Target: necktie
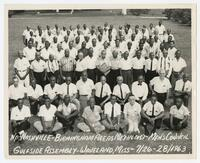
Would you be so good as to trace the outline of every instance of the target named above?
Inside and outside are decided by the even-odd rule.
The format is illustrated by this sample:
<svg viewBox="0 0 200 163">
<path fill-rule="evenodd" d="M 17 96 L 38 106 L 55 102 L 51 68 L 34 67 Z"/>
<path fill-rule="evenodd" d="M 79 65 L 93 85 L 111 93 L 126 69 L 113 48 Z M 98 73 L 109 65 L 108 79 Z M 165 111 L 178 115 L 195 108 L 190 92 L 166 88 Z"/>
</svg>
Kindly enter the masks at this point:
<svg viewBox="0 0 200 163">
<path fill-rule="evenodd" d="M 161 56 L 160 68 L 161 70 L 162 68 L 162 62 L 163 58 Z"/>
<path fill-rule="evenodd" d="M 67 95 L 69 95 L 69 84 L 67 84 Z"/>
<path fill-rule="evenodd" d="M 123 94 L 122 90 L 121 85 L 119 85 L 120 89 L 121 99 L 123 99 Z"/>
<path fill-rule="evenodd" d="M 166 70 L 166 58 L 164 58 L 164 70 Z"/>
<path fill-rule="evenodd" d="M 112 108 L 111 117 L 112 120 L 114 117 L 114 104 L 112 104 Z"/>
<path fill-rule="evenodd" d="M 102 98 L 103 88 L 103 83 L 102 85 L 100 94 L 100 98 Z"/>
<path fill-rule="evenodd" d="M 185 86 L 185 82 L 183 82 L 182 92 L 183 90 L 184 92 Z"/>
<path fill-rule="evenodd" d="M 152 104 L 152 116 L 154 116 L 154 104 Z"/>
<path fill-rule="evenodd" d="M 151 65 L 150 69 L 152 72 L 153 64 L 153 58 L 151 61 Z"/>
</svg>

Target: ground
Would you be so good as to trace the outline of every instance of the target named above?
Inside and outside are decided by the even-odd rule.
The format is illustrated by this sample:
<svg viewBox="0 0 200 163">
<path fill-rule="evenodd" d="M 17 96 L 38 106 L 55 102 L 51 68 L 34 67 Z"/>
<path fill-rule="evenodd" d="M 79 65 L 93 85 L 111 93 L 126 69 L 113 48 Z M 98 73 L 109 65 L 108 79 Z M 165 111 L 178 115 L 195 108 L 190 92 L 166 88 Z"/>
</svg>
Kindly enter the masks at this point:
<svg viewBox="0 0 200 163">
<path fill-rule="evenodd" d="M 25 28 L 28 25 L 35 29 L 39 25 L 44 28 L 47 24 L 51 26 L 57 24 L 61 27 L 64 25 L 68 27 L 70 25 L 82 24 L 86 23 L 88 26 L 95 25 L 101 25 L 105 22 L 112 24 L 116 27 L 128 23 L 133 27 L 137 24 L 141 26 L 144 25 L 148 26 L 151 22 L 157 25 L 159 18 L 154 17 L 150 18 L 145 18 L 145 15 L 140 17 L 132 16 L 124 16 L 116 15 L 112 14 L 112 16 L 107 15 L 93 16 L 89 14 L 86 14 L 87 16 L 79 14 L 71 16 L 69 14 L 65 15 L 61 15 L 35 15 L 37 16 L 29 15 L 20 15 L 14 16 L 9 19 L 9 82 L 10 84 L 13 74 L 13 63 L 17 56 L 17 51 L 23 49 L 22 37 L 22 33 Z M 144 151 L 140 153 L 156 153 L 155 148 L 157 149 L 160 145 L 168 145 L 168 147 L 178 145 L 187 146 L 186 150 L 183 150 L 183 153 L 192 153 L 192 147 L 191 125 L 189 122 L 189 126 L 178 134 L 188 135 L 188 139 L 177 140 L 167 141 L 160 140 L 160 141 L 147 140 L 148 138 L 142 140 L 108 141 L 82 141 L 81 143 L 78 141 L 67 141 L 58 143 L 53 141 L 26 141 L 19 145 L 23 148 L 37 148 L 50 146 L 56 148 L 78 147 L 79 148 L 87 146 L 90 147 L 112 147 L 114 150 L 118 146 L 130 147 L 130 153 L 138 153 L 132 148 L 137 148 L 141 145 L 151 146 L 150 147 L 155 150 L 151 151 Z M 172 22 L 173 21 L 165 20 L 163 22 L 166 28 L 171 28 L 176 40 L 176 47 L 182 51 L 183 57 L 187 63 L 187 73 L 191 74 L 191 27 Z M 9 154 L 13 154 L 13 148 L 20 144 L 15 144 L 10 140 L 9 150 Z M 159 130 L 158 133 L 159 135 L 163 134 L 166 135 L 170 132 L 166 130 Z M 65 136 L 72 136 L 77 135 L 77 133 L 73 133 L 69 131 L 70 132 L 65 133 Z M 115 131 L 109 134 L 105 132 L 101 135 L 112 136 L 116 135 Z M 35 135 L 35 131 L 32 127 L 29 131 L 30 135 Z M 117 150 L 113 153 L 124 154 Z M 35 121 L 36 118 L 32 118 L 31 121 Z M 173 150 L 169 151 L 169 153 L 173 153 Z M 85 134 L 81 133 L 78 135 L 85 135 Z M 86 135 L 92 135 L 90 132 Z M 109 154 L 109 152 L 104 152 L 105 154 Z M 172 135 L 176 135 L 175 131 Z M 76 154 L 81 152 L 79 150 Z M 148 17 L 153 15 L 149 14 Z M 189 110 L 192 110 L 190 106 Z M 161 153 L 165 153 L 163 150 Z M 179 151 L 174 153 L 180 153 Z M 91 154 L 90 152 L 87 153 Z"/>
</svg>

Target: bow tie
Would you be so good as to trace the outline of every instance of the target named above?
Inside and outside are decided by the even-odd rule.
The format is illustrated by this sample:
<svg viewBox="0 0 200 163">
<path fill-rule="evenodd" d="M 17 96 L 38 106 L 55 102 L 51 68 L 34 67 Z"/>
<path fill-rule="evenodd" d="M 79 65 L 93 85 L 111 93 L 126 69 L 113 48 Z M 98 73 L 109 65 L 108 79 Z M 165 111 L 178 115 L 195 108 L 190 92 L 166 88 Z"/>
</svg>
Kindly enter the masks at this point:
<svg viewBox="0 0 200 163">
<path fill-rule="evenodd" d="M 139 83 L 137 84 L 141 86 L 143 84 L 141 83 L 142 84 Z"/>
</svg>

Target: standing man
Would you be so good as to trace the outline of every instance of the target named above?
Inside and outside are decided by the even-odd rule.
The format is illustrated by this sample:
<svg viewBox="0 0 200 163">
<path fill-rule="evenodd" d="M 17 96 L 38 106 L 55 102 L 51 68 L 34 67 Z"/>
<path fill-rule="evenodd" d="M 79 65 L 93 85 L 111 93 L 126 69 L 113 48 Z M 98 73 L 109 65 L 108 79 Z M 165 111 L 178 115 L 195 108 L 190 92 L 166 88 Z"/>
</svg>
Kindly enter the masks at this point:
<svg viewBox="0 0 200 163">
<path fill-rule="evenodd" d="M 139 134 L 140 132 L 138 127 L 140 122 L 141 116 L 140 114 L 141 110 L 141 105 L 134 101 L 137 99 L 132 95 L 130 97 L 129 95 L 129 100 L 127 101 L 130 101 L 126 103 L 124 107 L 124 112 L 123 110 L 125 120 L 128 125 L 128 129 L 127 133 L 130 134 L 134 132 L 135 132 Z"/>
<path fill-rule="evenodd" d="M 166 31 L 165 27 L 162 23 L 162 20 L 159 20 L 159 22 L 157 26 L 155 28 L 158 32 L 158 36 L 160 41 L 163 42 L 163 36 L 165 31 Z"/>
<path fill-rule="evenodd" d="M 188 119 L 188 118 L 190 114 L 190 113 L 187 107 L 184 106 L 183 103 L 182 99 L 179 97 L 177 97 L 175 101 L 175 105 L 171 106 L 169 114 L 169 118 L 164 119 L 163 122 L 169 129 L 173 130 L 177 130 L 177 131 L 187 127 L 188 121 L 187 123 Z"/>
<path fill-rule="evenodd" d="M 37 115 L 38 111 L 39 111 L 39 107 L 44 103 L 43 96 L 43 90 L 41 86 L 37 84 L 36 85 L 36 80 L 33 78 L 32 80 L 31 78 L 30 85 L 27 90 L 27 95 L 29 99 L 30 106 L 30 110 L 32 115 Z"/>
<path fill-rule="evenodd" d="M 64 134 L 69 128 L 72 132 L 74 128 L 74 125 L 75 121 L 78 117 L 79 112 L 76 106 L 72 103 L 71 104 L 71 99 L 69 98 L 72 98 L 68 95 L 65 95 L 64 98 L 63 103 L 58 106 L 58 109 L 55 114 L 58 119 L 59 122 L 62 123 L 63 127 Z"/>
<path fill-rule="evenodd" d="M 148 93 L 148 85 L 144 82 L 144 78 L 142 75 L 138 77 L 138 81 L 133 82 L 132 85 L 131 91 L 134 96 L 135 99 L 142 107 L 143 105 L 147 99 Z"/>
<path fill-rule="evenodd" d="M 123 83 L 123 78 L 122 76 L 118 76 L 117 79 L 117 85 L 114 87 L 113 92 L 113 96 L 114 94 L 117 98 L 117 102 L 122 106 L 122 111 L 124 106 L 124 105 L 127 101 L 130 94 L 130 90 L 128 86 L 128 85 Z"/>
<path fill-rule="evenodd" d="M 106 82 L 106 78 L 105 76 L 101 76 L 100 81 L 101 82 L 97 82 L 95 85 L 95 98 L 96 104 L 101 106 L 102 108 L 106 102 L 110 99 L 111 91 L 110 87 Z"/>
<path fill-rule="evenodd" d="M 44 91 L 44 95 L 48 97 L 50 100 L 51 104 L 55 105 L 57 108 L 60 102 L 60 93 L 61 95 L 60 85 L 56 83 L 56 78 L 53 76 L 51 76 L 50 79 L 50 83 L 46 85 L 45 84 Z"/>
<path fill-rule="evenodd" d="M 76 63 L 74 58 L 70 57 L 69 50 L 67 49 L 66 48 L 64 52 L 65 56 L 60 60 L 59 65 L 60 75 L 63 81 L 65 81 L 66 77 L 69 76 L 73 79 L 71 80 L 74 81 L 73 76 L 75 68 Z"/>
<path fill-rule="evenodd" d="M 158 77 L 154 77 L 150 82 L 149 87 L 153 95 L 154 92 L 157 96 L 159 102 L 163 105 L 165 104 L 166 99 L 168 99 L 170 93 L 170 89 L 172 88 L 171 84 L 168 78 L 165 77 L 165 72 L 164 70 L 160 70 L 159 75 Z"/>
<path fill-rule="evenodd" d="M 49 134 L 56 135 L 56 131 L 57 131 L 62 128 L 62 124 L 61 123 L 56 121 L 56 119 L 55 114 L 57 110 L 56 106 L 55 106 L 51 104 L 51 100 L 47 97 L 45 100 L 45 104 L 41 106 L 39 110 L 38 115 L 40 118 L 40 120 L 35 122 L 34 123 L 33 125 L 39 133 Z"/>
<path fill-rule="evenodd" d="M 123 77 L 124 81 L 124 83 L 128 85 L 129 87 L 130 88 L 131 88 L 132 80 L 133 82 L 132 75 L 132 66 L 131 59 L 128 57 L 129 55 L 128 51 L 126 51 L 123 56 L 124 56 L 120 61 L 120 68 L 121 76 Z"/>
<path fill-rule="evenodd" d="M 94 84 L 94 82 L 90 79 L 89 79 L 86 71 L 83 71 L 81 76 L 80 80 L 78 80 L 76 84 L 78 92 L 78 95 L 80 103 L 81 108 L 80 112 L 81 114 L 83 113 L 83 109 L 87 106 L 88 106 L 88 99 L 92 96 L 93 98 L 95 89 Z"/>
<path fill-rule="evenodd" d="M 172 41 L 169 43 L 168 54 L 169 58 L 173 60 L 175 58 L 175 54 L 177 50 L 175 47 L 175 43 L 176 42 Z"/>
<path fill-rule="evenodd" d="M 27 58 L 23 57 L 23 55 L 22 51 L 18 51 L 18 58 L 15 60 L 14 65 L 14 69 L 17 77 L 18 77 L 20 84 L 25 85 L 23 86 L 28 87 L 30 82 L 29 73 L 30 64 Z"/>
<path fill-rule="evenodd" d="M 144 77 L 144 73 L 145 59 L 141 56 L 141 52 L 142 51 L 138 50 L 136 52 L 136 58 L 135 56 L 132 60 L 133 74 L 133 81 L 136 81 L 138 78 L 138 76 L 143 75 Z"/>
<path fill-rule="evenodd" d="M 21 141 L 21 140 L 20 136 L 25 133 L 24 132 L 30 128 L 30 124 L 29 119 L 31 116 L 30 112 L 30 108 L 29 107 L 24 105 L 23 99 L 19 98 L 17 101 L 17 107 L 16 105 L 13 109 L 12 107 L 11 116 L 11 123 L 12 133 L 16 135 L 14 136 L 19 136 L 14 140 L 17 141 Z"/>
<path fill-rule="evenodd" d="M 149 135 L 149 130 L 148 132 L 147 125 L 148 124 L 150 124 L 152 127 L 153 128 L 151 132 L 150 133 L 155 133 L 157 128 L 158 130 L 161 127 L 162 119 L 164 115 L 164 110 L 163 106 L 159 101 L 158 103 L 157 98 L 155 94 L 154 93 L 151 97 L 151 100 L 144 105 L 142 110 L 141 113 L 142 118 L 141 119 L 141 123 L 145 130 L 145 135 Z"/>
<path fill-rule="evenodd" d="M 41 58 L 41 54 L 40 52 L 36 52 L 36 56 L 34 61 L 32 62 L 30 67 L 32 75 L 32 78 L 33 76 L 36 80 L 36 83 L 42 86 L 43 88 L 46 82 L 47 73 L 46 72 L 46 65 L 45 60 L 44 62 Z"/>
<path fill-rule="evenodd" d="M 186 62 L 181 56 L 181 51 L 179 50 L 177 50 L 175 54 L 175 57 L 172 62 L 172 77 L 171 82 L 174 89 L 175 83 L 180 77 L 180 75 L 184 73 L 185 69 L 187 66 Z"/>
<path fill-rule="evenodd" d="M 27 58 L 30 63 L 35 59 L 36 50 L 34 46 L 33 48 L 33 43 L 30 39 L 28 42 L 27 48 L 26 46 L 23 50 L 23 55 Z"/>
<path fill-rule="evenodd" d="M 87 70 L 87 63 L 85 58 L 84 57 L 83 53 L 81 52 L 79 52 L 78 55 L 78 60 L 76 62 L 75 75 L 75 79 L 76 77 L 75 81 L 78 81 L 80 78 L 83 71 Z"/>
</svg>

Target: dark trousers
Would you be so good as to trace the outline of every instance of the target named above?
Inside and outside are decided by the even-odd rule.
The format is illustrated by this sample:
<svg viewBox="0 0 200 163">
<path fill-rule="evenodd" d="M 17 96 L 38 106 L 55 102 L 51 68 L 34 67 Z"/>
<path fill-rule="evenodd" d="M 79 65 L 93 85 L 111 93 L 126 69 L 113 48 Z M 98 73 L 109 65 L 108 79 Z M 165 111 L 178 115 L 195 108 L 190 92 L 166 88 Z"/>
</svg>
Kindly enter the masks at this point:
<svg viewBox="0 0 200 163">
<path fill-rule="evenodd" d="M 156 91 L 157 99 L 160 103 L 164 105 L 167 97 L 167 93 L 157 93 Z"/>
<path fill-rule="evenodd" d="M 10 119 L 11 113 L 11 109 L 16 106 L 18 105 L 18 101 L 13 99 L 9 99 L 9 114 L 8 112 L 9 116 L 9 120 Z"/>
<path fill-rule="evenodd" d="M 44 79 L 44 72 L 33 72 L 34 78 L 36 79 L 36 83 L 40 85 L 44 88 L 44 87 L 46 83 L 46 81 Z"/>
<path fill-rule="evenodd" d="M 70 76 L 72 80 L 73 83 L 75 81 L 74 76 L 74 75 L 73 71 L 62 71 L 62 75 L 65 77 L 66 77 Z M 62 81 L 62 83 L 64 82 L 66 81 Z"/>
<path fill-rule="evenodd" d="M 144 70 L 142 69 L 133 69 L 133 81 L 137 81 L 139 76 L 142 75 L 144 76 Z"/>
<path fill-rule="evenodd" d="M 159 75 L 156 73 L 158 72 L 154 71 L 147 70 L 146 74 L 145 75 L 145 80 L 148 85 L 149 85 L 150 81 L 151 80 L 155 77 Z"/>
<path fill-rule="evenodd" d="M 117 78 L 120 74 L 120 70 L 119 69 L 115 70 L 112 70 L 112 68 L 109 75 L 109 79 L 107 79 L 107 83 L 110 85 L 111 91 L 112 91 L 114 87 L 117 83 L 116 80 Z"/>
<path fill-rule="evenodd" d="M 108 96 L 102 97 L 102 98 L 95 96 L 95 101 L 96 105 L 100 105 Z"/>
<path fill-rule="evenodd" d="M 162 118 L 158 118 L 160 119 L 156 119 L 153 127 L 155 129 L 160 129 L 162 122 Z M 148 124 L 150 124 L 150 122 L 148 121 L 149 120 L 143 117 L 141 119 L 141 124 L 145 127 L 146 127 L 145 123 Z M 149 118 L 153 118 L 156 116 L 153 116 Z"/>
<path fill-rule="evenodd" d="M 173 117 L 173 122 L 174 128 L 175 130 L 179 130 L 187 127 L 188 124 L 186 120 L 182 125 L 182 126 L 179 127 L 178 125 L 181 120 L 182 119 L 180 119 Z M 167 126 L 167 127 L 171 129 L 170 122 L 170 118 L 167 118 L 163 120 L 163 124 Z"/>
<path fill-rule="evenodd" d="M 88 77 L 89 78 L 92 80 L 93 80 L 94 83 L 96 83 L 96 69 L 87 69 Z"/>
<path fill-rule="evenodd" d="M 75 71 L 75 80 L 77 83 L 78 79 L 79 81 L 82 73 L 82 70 L 81 72 Z"/>
<path fill-rule="evenodd" d="M 123 78 L 123 82 L 128 85 L 131 90 L 131 86 L 133 81 L 132 70 L 121 70 L 121 74 Z"/>
<path fill-rule="evenodd" d="M 175 86 L 176 81 L 179 79 L 179 73 L 173 71 L 171 77 L 171 83 L 173 89 Z"/>
<path fill-rule="evenodd" d="M 44 100 L 36 101 L 38 100 L 33 100 L 29 99 L 30 104 L 30 108 L 31 114 L 36 115 L 37 115 L 37 114 L 39 110 L 38 111 L 38 106 L 40 106 L 44 104 Z"/>
<path fill-rule="evenodd" d="M 68 128 L 72 127 L 74 125 L 75 121 L 78 117 L 78 115 L 71 117 L 68 119 L 67 120 L 61 117 L 57 117 L 59 122 L 63 124 L 63 127 Z M 71 115 L 73 113 L 72 111 Z"/>
<path fill-rule="evenodd" d="M 15 123 L 11 123 L 12 133 L 17 133 L 23 130 L 25 131 L 26 130 L 30 128 L 30 123 L 26 120 L 27 121 L 23 121 L 22 123 L 15 125 L 13 124 Z M 16 122 L 20 122 L 22 121 L 18 121 Z"/>
</svg>

